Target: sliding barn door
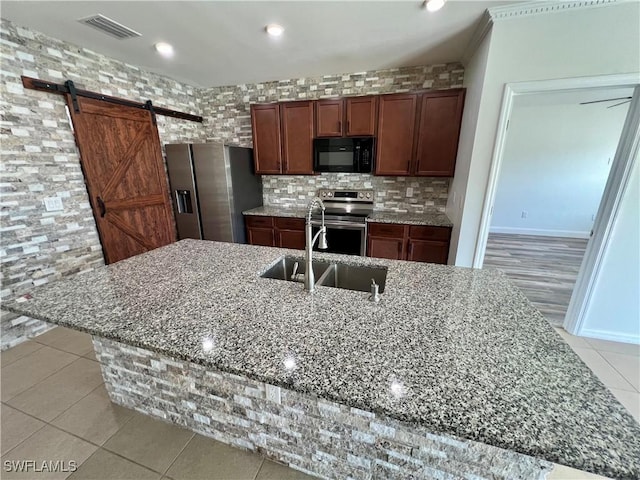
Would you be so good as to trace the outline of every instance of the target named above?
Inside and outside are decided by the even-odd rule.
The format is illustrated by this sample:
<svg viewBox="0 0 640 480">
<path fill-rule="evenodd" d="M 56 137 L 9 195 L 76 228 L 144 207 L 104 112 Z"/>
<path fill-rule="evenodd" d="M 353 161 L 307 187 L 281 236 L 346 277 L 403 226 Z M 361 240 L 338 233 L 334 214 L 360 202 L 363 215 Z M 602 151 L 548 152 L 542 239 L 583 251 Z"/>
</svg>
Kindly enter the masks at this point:
<svg viewBox="0 0 640 480">
<path fill-rule="evenodd" d="M 176 237 L 158 133 L 150 111 L 82 97 L 77 98 L 79 111 L 75 111 L 71 100 L 68 95 L 67 101 L 74 126 L 76 141 L 80 151 L 81 163 L 106 262 L 111 263 L 175 242 Z"/>
</svg>

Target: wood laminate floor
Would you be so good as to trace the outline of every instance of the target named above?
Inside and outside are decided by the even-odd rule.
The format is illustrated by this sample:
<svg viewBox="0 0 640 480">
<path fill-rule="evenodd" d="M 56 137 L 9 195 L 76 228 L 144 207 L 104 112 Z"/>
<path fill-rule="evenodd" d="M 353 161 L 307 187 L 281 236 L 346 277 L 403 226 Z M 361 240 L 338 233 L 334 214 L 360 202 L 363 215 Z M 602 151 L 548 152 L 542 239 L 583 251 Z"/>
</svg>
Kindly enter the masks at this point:
<svg viewBox="0 0 640 480">
<path fill-rule="evenodd" d="M 488 240 L 483 268 L 496 268 L 502 270 L 525 294 L 529 299 L 554 326 L 562 326 L 579 270 L 586 248 L 588 240 L 584 239 L 505 234 L 497 234 L 491 233 Z"/>
</svg>

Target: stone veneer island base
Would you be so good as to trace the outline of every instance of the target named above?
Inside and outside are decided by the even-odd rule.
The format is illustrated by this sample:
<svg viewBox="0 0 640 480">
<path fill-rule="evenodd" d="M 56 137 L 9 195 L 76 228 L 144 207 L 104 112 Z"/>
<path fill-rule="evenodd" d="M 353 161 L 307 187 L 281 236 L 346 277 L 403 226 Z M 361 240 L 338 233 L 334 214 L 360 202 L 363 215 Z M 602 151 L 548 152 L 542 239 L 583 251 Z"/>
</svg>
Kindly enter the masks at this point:
<svg viewBox="0 0 640 480">
<path fill-rule="evenodd" d="M 550 462 L 480 443 L 428 432 L 424 428 L 370 412 L 233 374 L 213 370 L 197 364 L 172 358 L 148 350 L 93 336 L 93 342 L 110 398 L 115 403 L 184 427 L 227 444 L 257 452 L 305 473 L 331 479 L 402 479 L 413 478 L 446 479 L 463 478 L 472 480 L 489 479 L 542 479 L 554 466 Z"/>
</svg>

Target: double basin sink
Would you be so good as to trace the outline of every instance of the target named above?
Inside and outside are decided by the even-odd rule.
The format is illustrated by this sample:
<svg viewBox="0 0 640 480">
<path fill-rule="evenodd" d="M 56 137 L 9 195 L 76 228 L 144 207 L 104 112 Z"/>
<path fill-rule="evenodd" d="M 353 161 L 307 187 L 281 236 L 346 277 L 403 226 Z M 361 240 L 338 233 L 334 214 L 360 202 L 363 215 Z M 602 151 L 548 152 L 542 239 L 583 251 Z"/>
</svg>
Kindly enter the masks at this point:
<svg viewBox="0 0 640 480">
<path fill-rule="evenodd" d="M 322 261 L 313 261 L 312 265 L 316 286 L 322 286 L 367 292 L 371 291 L 372 280 L 379 285 L 379 293 L 384 293 L 387 273 L 387 267 L 371 266 L 358 266 L 341 263 L 333 263 Z M 306 267 L 304 258 L 285 256 L 280 259 L 264 273 L 261 277 L 288 281 L 301 281 L 304 275 Z M 296 270 L 297 276 L 293 278 L 295 264 L 299 265 Z"/>
</svg>

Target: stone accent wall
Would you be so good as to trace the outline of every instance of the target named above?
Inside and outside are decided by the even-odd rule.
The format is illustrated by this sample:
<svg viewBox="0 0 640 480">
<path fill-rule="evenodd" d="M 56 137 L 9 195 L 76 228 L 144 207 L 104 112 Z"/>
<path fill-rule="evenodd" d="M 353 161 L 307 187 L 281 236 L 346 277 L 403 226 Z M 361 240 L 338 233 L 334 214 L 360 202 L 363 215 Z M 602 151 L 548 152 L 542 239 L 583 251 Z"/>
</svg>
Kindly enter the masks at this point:
<svg viewBox="0 0 640 480">
<path fill-rule="evenodd" d="M 63 96 L 23 89 L 20 76 L 24 75 L 62 83 L 67 79 L 73 80 L 78 87 L 139 101 L 150 99 L 157 105 L 195 113 L 201 110 L 198 91 L 191 87 L 65 42 L 60 41 L 2 20 L 0 50 L 2 60 L 0 76 L 1 143 L 0 184 L 0 217 L 2 286 L 1 295 L 3 300 L 15 298 L 38 286 L 62 277 L 90 270 L 104 263 L 102 251 L 87 194 L 72 131 L 69 125 Z M 48 324 L 36 320 L 17 317 L 3 312 L 1 322 L 2 350 L 44 331 Z M 204 126 L 198 123 L 158 116 L 158 126 L 161 142 L 204 141 Z M 48 213 L 44 207 L 43 198 L 59 196 L 65 209 Z"/>
<path fill-rule="evenodd" d="M 383 177 L 366 174 L 340 173 L 324 173 L 319 175 L 309 176 L 263 176 L 263 197 L 265 205 L 303 208 L 307 206 L 310 199 L 316 195 L 318 189 L 326 188 L 341 189 L 374 189 L 374 209 L 379 210 L 406 213 L 423 213 L 427 211 L 436 211 L 444 213 L 446 206 L 450 179 L 446 178 L 416 177 Z"/>
<path fill-rule="evenodd" d="M 243 146 L 252 147 L 250 113 L 250 103 L 268 103 L 292 100 L 315 99 L 345 96 L 356 96 L 374 94 L 410 92 L 421 89 L 442 89 L 462 87 L 464 70 L 460 62 L 436 65 L 398 68 L 383 70 L 283 80 L 254 84 L 246 84 L 209 88 L 202 91 L 202 109 L 209 122 L 207 137 L 208 141 L 218 141 Z"/>
<path fill-rule="evenodd" d="M 246 377 L 227 373 L 94 336 L 93 343 L 110 398 L 115 403 L 187 428 L 230 445 L 257 452 L 300 471 L 323 478 L 380 479 L 441 479 L 464 478 L 477 480 L 486 479 L 543 479 L 552 468 L 551 463 L 491 446 L 446 435 L 436 435 L 421 427 L 398 421 L 385 416 L 250 379 Z"/>
</svg>

